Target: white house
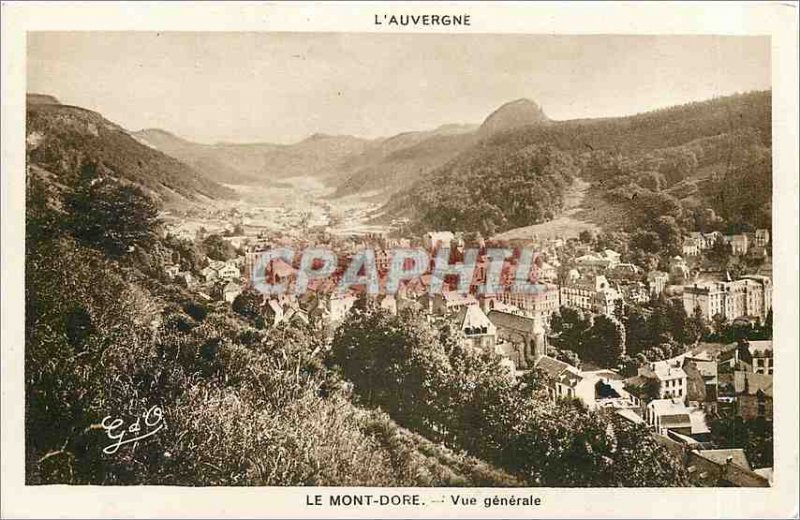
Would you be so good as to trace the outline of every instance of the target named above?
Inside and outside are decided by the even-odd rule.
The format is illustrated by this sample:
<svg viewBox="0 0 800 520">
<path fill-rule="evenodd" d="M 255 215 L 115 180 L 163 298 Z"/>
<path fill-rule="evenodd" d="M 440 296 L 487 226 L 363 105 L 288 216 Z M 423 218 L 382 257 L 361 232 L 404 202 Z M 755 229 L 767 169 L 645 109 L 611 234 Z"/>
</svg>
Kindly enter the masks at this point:
<svg viewBox="0 0 800 520">
<path fill-rule="evenodd" d="M 770 236 L 768 229 L 756 229 L 754 236 L 754 241 L 755 245 L 760 247 L 764 247 L 769 244 Z"/>
<path fill-rule="evenodd" d="M 216 269 L 209 265 L 200 271 L 200 275 L 206 282 L 210 282 L 214 281 L 218 279 L 218 273 Z"/>
<path fill-rule="evenodd" d="M 700 254 L 701 249 L 696 239 L 690 237 L 684 239 L 682 246 L 682 254 L 685 256 L 696 256 Z"/>
<path fill-rule="evenodd" d="M 555 399 L 564 398 L 572 398 L 580 400 L 590 409 L 632 409 L 639 405 L 639 400 L 624 389 L 624 380 L 615 372 L 608 370 L 600 370 L 588 372 L 584 372 L 571 365 L 548 356 L 543 356 L 536 362 L 535 367 L 547 374 L 551 382 L 551 386 L 548 390 L 551 397 Z"/>
<path fill-rule="evenodd" d="M 381 299 L 379 304 L 381 309 L 385 310 L 391 314 L 396 315 L 398 311 L 396 298 L 392 295 L 384 295 Z"/>
<path fill-rule="evenodd" d="M 232 263 L 226 263 L 220 267 L 217 271 L 217 275 L 220 279 L 227 280 L 231 280 L 240 278 L 240 272 L 239 268 Z"/>
<path fill-rule="evenodd" d="M 659 399 L 677 398 L 681 400 L 685 400 L 687 391 L 687 375 L 682 366 L 682 356 L 674 359 L 662 361 L 654 362 L 644 367 L 640 367 L 638 371 L 640 376 L 657 379 L 659 385 Z"/>
<path fill-rule="evenodd" d="M 242 291 L 240 284 L 238 284 L 230 280 L 221 290 L 222 299 L 228 303 L 232 303 L 236 298 Z"/>
<path fill-rule="evenodd" d="M 650 291 L 651 295 L 659 295 L 664 292 L 666 286 L 669 279 L 669 275 L 664 272 L 658 270 L 649 272 L 647 278 Z"/>
<path fill-rule="evenodd" d="M 327 309 L 330 314 L 330 321 L 335 324 L 343 321 L 347 314 L 349 312 L 356 300 L 356 296 L 348 295 L 341 296 L 337 295 L 333 295 L 326 301 Z"/>
<path fill-rule="evenodd" d="M 608 267 L 612 267 L 620 263 L 621 254 L 611 249 L 605 249 L 602 254 L 604 258 L 608 261 Z"/>
<path fill-rule="evenodd" d="M 747 235 L 743 234 L 738 234 L 736 235 L 731 235 L 725 237 L 726 242 L 729 243 L 733 255 L 744 255 L 748 252 L 749 241 Z"/>
</svg>

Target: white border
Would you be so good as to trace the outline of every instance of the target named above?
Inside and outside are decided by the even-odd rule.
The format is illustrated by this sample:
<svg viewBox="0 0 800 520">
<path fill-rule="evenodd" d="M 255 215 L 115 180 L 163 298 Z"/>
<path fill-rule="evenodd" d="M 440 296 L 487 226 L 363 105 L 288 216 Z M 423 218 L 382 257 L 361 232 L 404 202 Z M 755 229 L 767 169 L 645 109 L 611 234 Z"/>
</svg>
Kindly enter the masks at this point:
<svg viewBox="0 0 800 520">
<path fill-rule="evenodd" d="M 164 518 L 339 517 L 373 518 L 452 517 L 558 518 L 577 517 L 661 518 L 670 517 L 715 518 L 785 518 L 798 516 L 798 212 L 798 91 L 797 4 L 792 2 L 580 3 L 552 2 L 531 4 L 445 3 L 276 3 L 42 2 L 2 2 L 2 295 L 2 517 L 36 518 L 160 517 Z M 305 495 L 343 492 L 348 488 L 220 488 L 24 486 L 24 354 L 24 224 L 25 32 L 34 30 L 138 30 L 456 33 L 679 34 L 772 35 L 774 188 L 774 298 L 776 359 L 780 360 L 774 384 L 776 402 L 775 487 L 768 489 L 595 489 L 453 490 L 461 494 L 532 494 L 543 499 L 539 508 L 459 508 L 429 505 L 423 508 L 314 508 L 305 506 Z M 382 12 L 418 14 L 470 13 L 472 27 L 410 29 L 373 26 L 372 14 Z M 424 497 L 440 498 L 451 493 L 445 488 L 414 490 Z M 390 488 L 372 489 L 373 494 L 390 493 Z"/>
</svg>

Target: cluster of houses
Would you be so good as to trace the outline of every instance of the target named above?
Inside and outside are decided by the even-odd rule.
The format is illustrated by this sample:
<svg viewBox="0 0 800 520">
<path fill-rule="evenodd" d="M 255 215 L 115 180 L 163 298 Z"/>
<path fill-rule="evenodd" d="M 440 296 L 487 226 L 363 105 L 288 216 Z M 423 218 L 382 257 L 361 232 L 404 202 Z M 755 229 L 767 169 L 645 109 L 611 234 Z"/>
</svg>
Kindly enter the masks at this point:
<svg viewBox="0 0 800 520">
<path fill-rule="evenodd" d="M 190 272 L 181 270 L 177 264 L 170 264 L 165 267 L 165 272 L 168 277 L 186 287 L 194 290 L 202 298 L 206 300 L 217 300 L 232 303 L 242 291 L 241 274 L 241 268 L 244 258 L 239 257 L 229 261 L 222 261 L 206 259 L 207 265 L 199 273 L 197 277 Z"/>
<path fill-rule="evenodd" d="M 771 468 L 752 469 L 742 449 L 716 450 L 711 440 L 707 417 L 736 416 L 749 420 L 761 418 L 771 422 L 773 415 L 772 366 L 772 340 L 764 341 L 744 341 L 727 345 L 706 344 L 679 356 L 640 367 L 637 375 L 625 381 L 625 387 L 641 397 L 641 407 L 636 411 L 628 410 L 624 417 L 635 420 L 633 413 L 649 426 L 660 441 L 679 452 L 692 478 L 706 483 L 745 486 L 766 486 L 770 484 Z M 727 453 L 720 463 L 718 456 L 722 453 Z"/>
<path fill-rule="evenodd" d="M 565 258 L 562 252 L 566 240 L 556 238 L 536 242 L 538 257 L 533 270 L 538 290 L 522 293 L 510 290 L 512 269 L 503 272 L 502 290 L 493 296 L 494 304 L 501 305 L 508 311 L 548 322 L 551 315 L 562 306 L 615 317 L 625 304 L 645 303 L 653 297 L 665 293 L 671 285 L 682 284 L 684 306 L 689 314 L 699 306 L 707 320 L 718 314 L 730 320 L 746 317 L 764 318 L 771 305 L 771 289 L 769 277 L 748 276 L 736 281 L 691 281 L 690 270 L 685 260 L 680 255 L 669 260 L 669 272 L 651 271 L 645 274 L 634 264 L 621 262 L 621 255 L 612 249 L 593 251 L 583 244 L 574 258 Z M 432 252 L 442 247 L 450 247 L 461 255 L 466 247 L 485 247 L 484 241 L 479 238 L 468 244 L 463 234 L 446 231 L 430 231 L 418 242 L 400 238 L 391 239 L 386 232 L 375 232 L 357 237 L 337 237 L 327 233 L 318 233 L 303 237 L 285 236 L 277 241 L 273 235 L 269 240 L 246 236 L 224 236 L 237 249 L 244 248 L 248 252 L 234 262 L 210 262 L 198 276 L 210 295 L 231 303 L 238 293 L 232 282 L 247 277 L 255 254 L 268 247 L 290 245 L 296 248 L 323 243 L 335 249 L 341 270 L 352 256 L 365 247 L 371 247 L 375 252 L 376 267 L 384 273 L 390 266 L 392 248 L 406 248 L 420 245 Z M 726 240 L 719 232 L 693 233 L 687 238 L 701 251 L 710 248 L 718 240 Z M 485 281 L 487 265 L 480 260 L 475 270 L 471 293 Z M 741 235 L 747 243 L 766 245 L 769 241 L 768 230 L 757 230 L 752 237 Z M 170 274 L 186 285 L 195 284 L 192 273 L 176 271 Z M 277 266 L 280 275 L 288 279 L 293 275 L 292 265 Z M 418 293 L 424 292 L 430 284 L 430 275 L 423 275 L 419 281 Z M 730 244 L 739 244 L 739 235 L 733 235 Z M 513 268 L 516 258 L 508 260 Z M 563 267 L 565 262 L 569 262 L 570 270 Z"/>
<path fill-rule="evenodd" d="M 511 270 L 503 272 L 498 294 L 482 294 L 474 289 L 485 281 L 487 265 L 478 263 L 469 293 L 461 293 L 448 284 L 437 294 L 429 290 L 434 282 L 430 273 L 401 283 L 397 293 L 373 296 L 384 310 L 393 314 L 411 306 L 419 310 L 432 322 L 449 321 L 459 332 L 464 347 L 499 355 L 511 378 L 535 368 L 547 377 L 548 392 L 553 399 L 577 399 L 590 409 L 610 410 L 625 420 L 648 426 L 659 440 L 680 455 L 696 482 L 723 482 L 733 485 L 770 485 L 765 468 L 752 469 L 742 450 L 716 450 L 711 443 L 706 417 L 710 414 L 734 414 L 748 419 L 762 417 L 771 421 L 773 361 L 771 341 L 703 348 L 666 360 L 642 365 L 635 377 L 626 378 L 613 370 L 583 370 L 548 355 L 547 333 L 550 316 L 563 306 L 614 318 L 625 304 L 641 302 L 668 292 L 671 285 L 690 280 L 689 269 L 683 257 L 670 258 L 669 272 L 651 271 L 645 274 L 638 266 L 622 262 L 619 254 L 611 249 L 596 252 L 581 244 L 577 254 L 564 255 L 564 239 L 549 239 L 538 244 L 534 275 L 537 291 L 521 293 L 510 290 L 515 259 L 510 259 Z M 377 269 L 384 274 L 391 266 L 391 248 L 425 247 L 430 253 L 444 246 L 462 253 L 466 247 L 484 247 L 482 239 L 469 244 L 462 234 L 445 231 L 428 232 L 419 243 L 378 232 L 347 238 L 324 235 L 262 239 L 236 236 L 225 237 L 235 246 L 248 252 L 230 261 L 209 261 L 196 276 L 170 264 L 166 274 L 208 299 L 232 303 L 245 287 L 257 253 L 267 248 L 315 246 L 321 240 L 336 251 L 340 269 L 349 263 L 350 257 L 366 247 L 374 249 Z M 334 280 L 312 280 L 309 292 L 301 295 L 262 296 L 261 315 L 269 328 L 285 322 L 301 323 L 325 331 L 329 338 L 359 298 L 358 288 L 339 295 Z M 746 317 L 764 318 L 771 307 L 770 277 L 750 275 L 735 281 L 692 281 L 683 284 L 681 298 L 688 314 L 699 308 L 707 320 L 719 314 L 730 320 Z M 761 229 L 753 234 L 727 238 L 713 234 L 692 234 L 684 245 L 684 257 L 711 248 L 717 240 L 727 240 L 735 254 L 745 254 L 750 246 L 764 247 L 769 241 L 769 233 Z M 292 282 L 297 270 L 290 263 L 278 259 L 270 264 L 268 283 Z"/>
<path fill-rule="evenodd" d="M 740 256 L 748 255 L 748 253 L 761 256 L 767 256 L 766 248 L 770 240 L 770 235 L 768 229 L 759 229 L 752 233 L 746 233 L 730 235 L 725 235 L 716 231 L 706 233 L 698 232 L 692 232 L 688 237 L 684 238 L 682 245 L 682 254 L 685 256 L 696 256 L 700 255 L 705 251 L 713 248 L 717 243 L 721 243 L 728 247 L 733 255 Z"/>
<path fill-rule="evenodd" d="M 772 376 L 763 376 L 744 364 L 740 364 L 736 353 L 731 358 L 729 352 L 740 352 L 735 344 L 722 352 L 721 360 L 713 357 L 705 350 L 643 367 L 637 377 L 626 380 L 612 370 L 584 371 L 548 356 L 540 357 L 535 366 L 548 378 L 548 391 L 553 399 L 576 399 L 592 410 L 611 410 L 624 420 L 648 426 L 657 441 L 673 452 L 684 466 L 693 484 L 711 486 L 766 487 L 772 485 L 772 468 L 753 468 L 742 448 L 718 449 L 711 443 L 707 415 L 718 404 L 730 407 L 723 412 L 739 415 L 747 419 L 757 417 L 772 418 Z M 651 399 L 632 390 L 650 380 L 656 397 Z M 736 358 L 736 369 L 730 372 L 718 371 L 717 365 Z M 750 346 L 750 351 L 757 352 L 764 349 L 765 345 Z"/>
</svg>

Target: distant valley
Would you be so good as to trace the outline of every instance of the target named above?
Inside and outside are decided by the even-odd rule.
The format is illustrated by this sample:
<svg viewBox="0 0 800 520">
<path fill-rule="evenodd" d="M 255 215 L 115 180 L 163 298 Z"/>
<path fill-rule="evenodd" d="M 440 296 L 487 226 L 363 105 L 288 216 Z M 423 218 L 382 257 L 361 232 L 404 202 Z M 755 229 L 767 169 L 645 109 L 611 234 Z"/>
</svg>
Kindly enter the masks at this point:
<svg viewBox="0 0 800 520">
<path fill-rule="evenodd" d="M 534 102 L 522 99 L 504 105 L 490 115 L 482 125 L 458 124 L 446 124 L 432 130 L 404 132 L 387 138 L 363 139 L 358 137 L 315 134 L 298 143 L 287 145 L 268 143 L 231 144 L 227 143 L 202 144 L 189 141 L 162 129 L 147 129 L 131 133 L 139 142 L 183 161 L 211 180 L 228 184 L 256 184 L 267 185 L 293 177 L 315 177 L 335 189 L 333 196 L 337 197 L 357 194 L 372 195 L 385 200 L 392 194 L 406 188 L 476 144 L 479 140 L 508 129 L 548 121 L 547 117 Z"/>
<path fill-rule="evenodd" d="M 614 230 L 645 224 L 653 209 L 676 218 L 685 229 L 706 227 L 705 220 L 735 230 L 769 225 L 771 178 L 771 93 L 755 92 L 673 107 L 627 117 L 552 122 L 534 101 L 522 99 L 506 103 L 485 118 L 481 125 L 447 124 L 432 130 L 404 132 L 387 138 L 367 139 L 352 136 L 316 134 L 292 145 L 265 143 L 195 143 L 158 128 L 129 132 L 92 111 L 60 104 L 51 95 L 28 96 L 28 146 L 31 163 L 47 171 L 69 171 L 87 159 L 100 161 L 118 175 L 138 183 L 167 204 L 219 199 L 237 199 L 251 186 L 280 193 L 280 197 L 303 199 L 361 199 L 378 209 L 369 218 L 375 225 L 406 218 L 413 232 L 435 229 L 482 232 L 486 236 L 532 238 L 541 232 L 575 235 L 581 227 Z M 311 181 L 320 188 L 314 194 L 298 192 Z"/>
</svg>

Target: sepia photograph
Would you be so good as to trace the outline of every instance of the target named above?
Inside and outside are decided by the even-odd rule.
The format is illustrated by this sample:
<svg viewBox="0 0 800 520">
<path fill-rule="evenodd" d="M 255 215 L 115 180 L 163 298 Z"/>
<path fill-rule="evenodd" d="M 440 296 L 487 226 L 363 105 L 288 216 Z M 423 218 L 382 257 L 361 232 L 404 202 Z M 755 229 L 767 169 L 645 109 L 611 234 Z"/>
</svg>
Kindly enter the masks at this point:
<svg viewBox="0 0 800 520">
<path fill-rule="evenodd" d="M 774 309 L 795 304 L 772 297 L 781 234 L 774 205 L 773 41 L 768 34 L 492 34 L 457 32 L 478 19 L 463 4 L 431 17 L 406 15 L 401 6 L 378 5 L 364 17 L 374 31 L 29 30 L 24 43 L 24 212 L 24 255 L 17 304 L 24 312 L 24 388 L 24 487 L 103 486 L 304 487 L 304 506 L 442 506 L 535 512 L 542 502 L 539 488 L 771 488 L 785 475 L 775 441 L 780 413 L 795 421 L 798 396 L 780 393 L 772 378 L 797 376 L 791 338 L 773 336 Z M 377 32 L 395 26 L 451 32 Z M 418 495 L 413 488 L 452 488 L 446 494 Z"/>
</svg>

